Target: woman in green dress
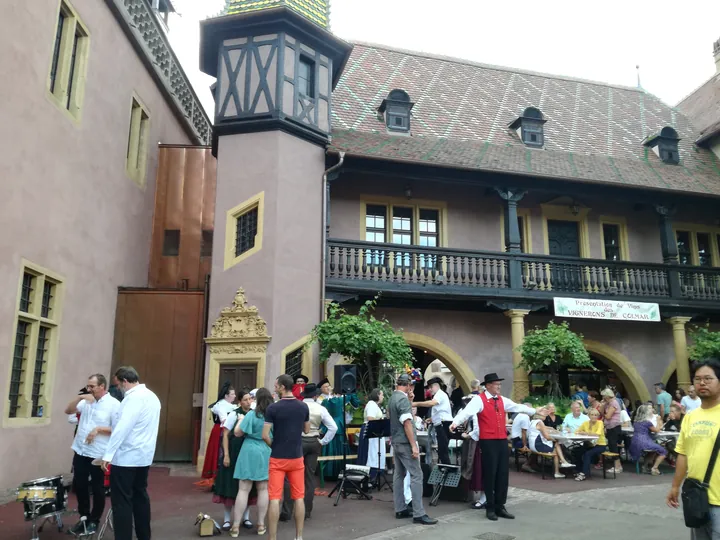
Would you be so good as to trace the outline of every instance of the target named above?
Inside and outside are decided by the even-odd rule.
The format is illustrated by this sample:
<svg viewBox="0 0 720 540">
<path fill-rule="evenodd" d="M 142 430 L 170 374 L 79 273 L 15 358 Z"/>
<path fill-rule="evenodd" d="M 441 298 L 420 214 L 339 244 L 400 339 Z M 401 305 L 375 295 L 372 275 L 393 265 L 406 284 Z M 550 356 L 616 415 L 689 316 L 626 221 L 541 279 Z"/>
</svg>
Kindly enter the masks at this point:
<svg viewBox="0 0 720 540">
<path fill-rule="evenodd" d="M 251 409 L 251 397 L 249 393 L 240 392 L 238 396 L 239 407 L 229 414 L 223 424 L 223 437 L 219 459 L 220 463 L 213 487 L 213 502 L 224 505 L 224 513 L 223 530 L 230 530 L 233 508 L 237 495 L 239 482 L 233 476 L 237 459 L 244 441 L 243 437 L 235 437 L 234 432 L 235 425 L 243 420 L 245 416 Z M 251 522 L 248 528 L 252 527 Z"/>
<path fill-rule="evenodd" d="M 256 407 L 245 416 L 242 422 L 236 424 L 234 431 L 235 437 L 244 437 L 244 441 L 235 465 L 234 478 L 239 481 L 239 488 L 235 502 L 234 519 L 233 525 L 230 531 L 230 536 L 234 538 L 238 537 L 241 518 L 248 505 L 248 499 L 254 484 L 257 491 L 258 525 L 258 535 L 264 535 L 266 531 L 265 520 L 269 503 L 268 490 L 269 462 L 271 449 L 262 438 L 265 412 L 268 406 L 274 402 L 269 390 L 265 388 L 259 388 L 256 394 Z"/>
<path fill-rule="evenodd" d="M 322 456 L 343 456 L 343 445 L 346 439 L 345 434 L 345 413 L 342 395 L 332 395 L 332 387 L 326 377 L 320 382 L 322 402 L 321 403 L 328 411 L 339 428 L 336 435 L 329 444 L 322 447 Z M 337 476 L 342 467 L 342 461 L 337 460 L 327 462 L 324 468 L 325 476 L 333 478 Z M 345 403 L 349 404 L 354 407 L 358 407 L 360 403 L 357 395 L 354 393 L 345 395 Z"/>
</svg>

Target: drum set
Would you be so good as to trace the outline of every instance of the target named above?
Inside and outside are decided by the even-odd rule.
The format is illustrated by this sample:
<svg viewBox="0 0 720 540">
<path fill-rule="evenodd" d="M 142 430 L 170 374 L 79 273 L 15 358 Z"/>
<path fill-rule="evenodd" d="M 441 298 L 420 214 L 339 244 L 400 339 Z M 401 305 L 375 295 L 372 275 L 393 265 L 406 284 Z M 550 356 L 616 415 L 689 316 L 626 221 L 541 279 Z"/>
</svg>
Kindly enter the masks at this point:
<svg viewBox="0 0 720 540">
<path fill-rule="evenodd" d="M 25 521 L 32 521 L 32 540 L 39 540 L 38 534 L 48 521 L 52 521 L 61 532 L 63 527 L 62 515 L 66 510 L 68 495 L 68 489 L 63 482 L 62 474 L 57 476 L 38 479 L 23 483 L 16 491 L 16 500 L 23 503 Z"/>
<path fill-rule="evenodd" d="M 32 522 L 32 540 L 39 540 L 39 534 L 48 521 L 57 526 L 59 532 L 64 529 L 63 516 L 67 511 L 67 506 L 69 487 L 64 482 L 61 474 L 53 477 L 37 479 L 21 484 L 16 491 L 16 500 L 23 503 L 25 520 Z M 105 519 L 100 528 L 91 532 L 85 529 L 85 533 L 79 532 L 76 537 L 89 540 L 97 535 L 97 540 L 101 540 L 108 528 L 113 529 L 112 514 L 112 508 L 106 514 Z M 81 522 L 86 520 L 83 516 Z"/>
</svg>

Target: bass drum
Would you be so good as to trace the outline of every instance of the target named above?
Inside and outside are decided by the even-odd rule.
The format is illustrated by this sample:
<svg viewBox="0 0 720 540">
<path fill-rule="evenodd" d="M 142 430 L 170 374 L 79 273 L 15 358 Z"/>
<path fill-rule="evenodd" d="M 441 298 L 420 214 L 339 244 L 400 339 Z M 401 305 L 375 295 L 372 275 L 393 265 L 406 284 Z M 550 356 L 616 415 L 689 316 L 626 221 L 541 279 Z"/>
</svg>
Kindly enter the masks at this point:
<svg viewBox="0 0 720 540">
<path fill-rule="evenodd" d="M 65 511 L 68 497 L 67 489 L 64 484 L 62 474 L 57 476 L 33 480 L 22 484 L 18 489 L 18 500 L 23 501 L 25 521 L 29 521 L 36 518 Z M 30 498 L 32 493 L 43 493 L 49 496 L 41 501 L 35 502 Z M 53 493 L 55 498 L 51 498 Z"/>
</svg>

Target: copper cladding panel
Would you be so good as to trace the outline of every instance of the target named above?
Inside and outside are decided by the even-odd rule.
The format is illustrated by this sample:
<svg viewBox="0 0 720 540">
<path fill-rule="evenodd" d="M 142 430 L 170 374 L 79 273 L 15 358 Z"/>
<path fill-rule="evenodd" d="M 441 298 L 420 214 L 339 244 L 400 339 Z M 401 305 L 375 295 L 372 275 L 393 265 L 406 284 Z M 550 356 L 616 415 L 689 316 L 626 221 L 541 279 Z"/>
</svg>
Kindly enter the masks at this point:
<svg viewBox="0 0 720 540">
<path fill-rule="evenodd" d="M 202 230 L 213 230 L 215 200 L 216 161 L 208 147 L 160 146 L 159 159 L 149 277 L 149 287 L 182 287 L 183 280 L 187 280 L 187 288 L 197 289 L 203 287 L 205 276 L 210 271 L 210 257 L 201 257 Z M 163 256 L 162 252 L 165 230 L 180 229 L 180 247 L 178 256 Z"/>
<path fill-rule="evenodd" d="M 190 461 L 193 456 L 193 418 L 192 395 L 199 382 L 195 379 L 202 376 L 202 361 L 201 348 L 203 304 L 204 295 L 200 292 L 142 290 L 138 291 L 120 291 L 118 297 L 113 358 L 113 370 L 122 365 L 131 365 L 138 370 L 142 382 L 157 394 L 162 406 L 155 461 Z"/>
</svg>

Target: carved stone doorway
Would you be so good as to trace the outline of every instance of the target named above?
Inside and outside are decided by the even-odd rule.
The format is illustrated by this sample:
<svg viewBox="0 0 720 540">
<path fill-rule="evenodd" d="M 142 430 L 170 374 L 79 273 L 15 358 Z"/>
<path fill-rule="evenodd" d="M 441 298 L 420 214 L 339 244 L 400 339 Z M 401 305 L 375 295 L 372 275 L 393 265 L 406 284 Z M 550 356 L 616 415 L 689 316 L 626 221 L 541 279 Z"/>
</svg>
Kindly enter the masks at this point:
<svg viewBox="0 0 720 540">
<path fill-rule="evenodd" d="M 205 427 L 203 440 L 200 447 L 197 466 L 200 472 L 202 469 L 207 442 L 212 426 L 207 407 L 216 402 L 222 366 L 234 367 L 247 366 L 256 372 L 253 388 L 264 386 L 267 349 L 270 338 L 267 332 L 267 323 L 259 316 L 258 309 L 254 306 L 248 306 L 243 288 L 237 291 L 231 306 L 224 308 L 212 326 L 210 336 L 205 339 L 209 350 L 209 361 L 207 378 L 205 382 Z"/>
</svg>

